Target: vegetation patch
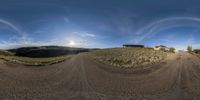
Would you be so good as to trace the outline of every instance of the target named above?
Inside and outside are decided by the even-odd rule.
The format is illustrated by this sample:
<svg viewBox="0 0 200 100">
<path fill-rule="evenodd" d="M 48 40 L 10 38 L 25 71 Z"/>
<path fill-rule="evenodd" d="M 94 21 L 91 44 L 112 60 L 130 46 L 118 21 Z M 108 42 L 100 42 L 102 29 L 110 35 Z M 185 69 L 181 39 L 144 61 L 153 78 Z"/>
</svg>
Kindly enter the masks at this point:
<svg viewBox="0 0 200 100">
<path fill-rule="evenodd" d="M 146 65 L 149 64 L 155 63 L 161 61 L 159 60 L 163 60 L 167 55 L 172 54 L 169 52 L 165 52 L 161 50 L 155 50 L 147 48 L 115 48 L 113 49 L 109 49 L 97 50 L 90 53 L 90 55 L 92 55 L 96 59 L 104 63 L 121 68 L 133 68 Z"/>
</svg>

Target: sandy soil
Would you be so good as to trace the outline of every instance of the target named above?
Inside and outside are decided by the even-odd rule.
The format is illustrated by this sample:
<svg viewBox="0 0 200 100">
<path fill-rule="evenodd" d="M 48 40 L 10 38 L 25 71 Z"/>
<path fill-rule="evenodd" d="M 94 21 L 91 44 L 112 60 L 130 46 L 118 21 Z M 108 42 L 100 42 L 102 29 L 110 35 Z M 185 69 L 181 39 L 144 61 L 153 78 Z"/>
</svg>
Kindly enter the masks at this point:
<svg viewBox="0 0 200 100">
<path fill-rule="evenodd" d="M 140 69 L 129 71 L 126 69 L 120 69 L 107 65 L 105 65 L 84 54 L 80 54 L 63 63 L 42 67 L 28 67 L 21 65 L 7 62 L 0 60 L 0 100 L 200 100 L 200 59 L 190 54 L 186 53 L 178 53 L 168 57 L 166 60 L 165 60 L 157 64 L 147 67 Z"/>
</svg>

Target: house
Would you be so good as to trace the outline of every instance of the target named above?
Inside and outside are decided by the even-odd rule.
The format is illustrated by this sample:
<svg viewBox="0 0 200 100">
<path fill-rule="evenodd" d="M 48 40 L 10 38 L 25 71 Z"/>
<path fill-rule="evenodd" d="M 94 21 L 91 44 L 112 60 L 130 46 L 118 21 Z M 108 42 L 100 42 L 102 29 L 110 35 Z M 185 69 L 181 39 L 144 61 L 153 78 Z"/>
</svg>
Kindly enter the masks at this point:
<svg viewBox="0 0 200 100">
<path fill-rule="evenodd" d="M 169 48 L 163 45 L 158 45 L 160 46 L 155 46 L 154 50 L 160 50 L 169 51 Z"/>
<path fill-rule="evenodd" d="M 123 47 L 135 47 L 144 48 L 144 45 L 134 45 L 128 44 L 124 44 Z"/>
</svg>

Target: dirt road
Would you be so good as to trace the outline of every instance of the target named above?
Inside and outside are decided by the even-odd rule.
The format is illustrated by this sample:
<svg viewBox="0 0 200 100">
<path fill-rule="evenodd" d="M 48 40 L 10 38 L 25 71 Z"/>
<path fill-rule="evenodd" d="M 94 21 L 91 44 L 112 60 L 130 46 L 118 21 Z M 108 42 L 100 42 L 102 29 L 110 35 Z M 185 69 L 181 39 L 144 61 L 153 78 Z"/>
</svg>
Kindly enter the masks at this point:
<svg viewBox="0 0 200 100">
<path fill-rule="evenodd" d="M 178 53 L 168 57 L 166 60 L 154 65 L 141 69 L 135 70 L 119 69 L 103 64 L 84 54 L 80 54 L 76 56 L 65 62 L 51 66 L 39 67 L 24 66 L 7 62 L 0 60 L 0 100 L 200 100 L 200 59 L 190 54 L 186 53 Z"/>
</svg>

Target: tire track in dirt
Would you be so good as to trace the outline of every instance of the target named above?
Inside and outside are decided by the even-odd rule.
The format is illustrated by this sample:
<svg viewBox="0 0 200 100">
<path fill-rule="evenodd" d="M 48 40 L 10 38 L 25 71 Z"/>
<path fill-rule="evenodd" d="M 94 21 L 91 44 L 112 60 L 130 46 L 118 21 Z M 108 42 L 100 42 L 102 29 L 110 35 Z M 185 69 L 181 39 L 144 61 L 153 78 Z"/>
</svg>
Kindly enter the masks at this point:
<svg viewBox="0 0 200 100">
<path fill-rule="evenodd" d="M 177 55 L 179 56 L 179 58 L 177 62 L 177 68 L 178 66 L 177 71 L 177 79 L 173 88 L 173 91 L 170 91 L 168 98 L 170 100 L 184 100 L 183 93 L 183 91 L 181 87 L 182 73 L 182 68 L 183 64 L 181 55 Z"/>
</svg>

